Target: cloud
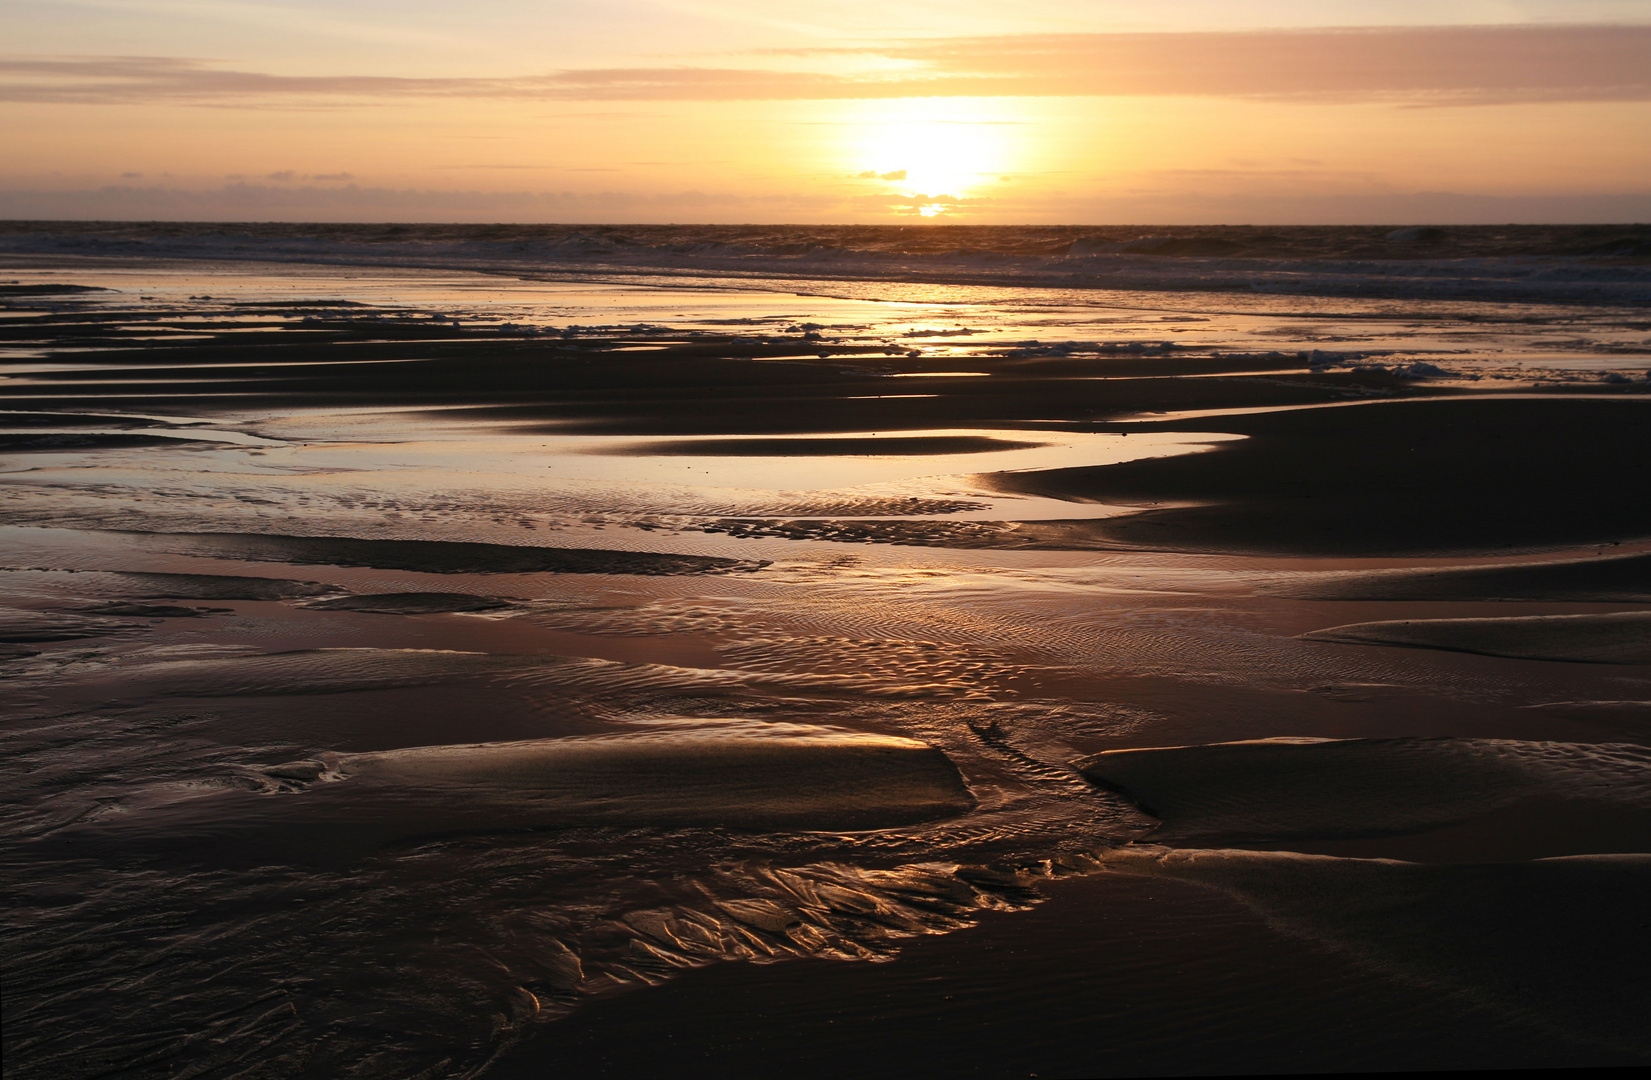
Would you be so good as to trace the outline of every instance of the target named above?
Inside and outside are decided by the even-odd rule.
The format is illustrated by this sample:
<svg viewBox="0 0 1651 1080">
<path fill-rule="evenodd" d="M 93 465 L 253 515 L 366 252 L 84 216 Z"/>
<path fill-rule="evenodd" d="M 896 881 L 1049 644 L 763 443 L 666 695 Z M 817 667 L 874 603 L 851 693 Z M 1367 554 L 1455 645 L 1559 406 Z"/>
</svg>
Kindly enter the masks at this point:
<svg viewBox="0 0 1651 1080">
<path fill-rule="evenodd" d="M 281 170 L 265 174 L 263 179 L 279 183 L 288 183 L 299 180 L 310 181 L 348 181 L 354 179 L 354 174 L 343 172 L 324 174 L 301 174 L 293 170 Z M 239 175 L 229 177 L 229 179 L 242 179 Z"/>
<path fill-rule="evenodd" d="M 1458 26 L 1195 33 L 1052 35 L 940 40 L 881 50 L 883 56 L 924 63 L 928 69 L 1023 86 L 1032 94 L 1042 87 L 1067 95 L 1154 95 L 1265 97 L 1397 98 L 1442 103 L 1566 100 L 1644 100 L 1651 96 L 1651 26 Z"/>
<path fill-rule="evenodd" d="M 594 69 L 505 78 L 427 78 L 343 75 L 297 76 L 217 69 L 202 60 L 173 57 L 111 56 L 69 57 L 9 57 L 0 57 L 0 101 L 100 105 L 164 102 L 202 105 L 309 104 L 331 101 L 365 102 L 441 98 L 511 98 L 533 100 L 716 100 L 866 96 L 879 95 L 848 92 L 850 81 L 838 76 L 742 69 L 676 68 L 664 69 Z"/>
<path fill-rule="evenodd" d="M 639 221 L 712 220 L 746 221 L 768 216 L 824 213 L 839 201 L 833 197 L 799 192 L 783 192 L 755 195 L 694 190 L 654 193 L 630 191 L 500 191 L 400 189 L 354 185 L 326 186 L 231 182 L 215 188 L 115 185 L 79 190 L 0 190 L 0 219 L 36 220 L 337 221 L 557 222 L 631 220 Z"/>
<path fill-rule="evenodd" d="M 903 169 L 883 173 L 879 173 L 874 170 L 869 170 L 855 174 L 850 178 L 857 179 L 871 179 L 887 181 L 901 181 L 907 179 L 908 171 Z"/>
<path fill-rule="evenodd" d="M 1421 104 L 1651 100 L 1651 25 L 1396 27 L 1220 32 L 1032 35 L 918 40 L 794 53 L 838 60 L 844 53 L 902 62 L 898 71 L 863 75 L 727 67 L 597 68 L 498 78 L 425 78 L 346 75 L 296 76 L 224 70 L 199 60 L 171 57 L 0 57 L 0 101 L 107 104 L 163 102 L 226 106 L 308 106 L 444 98 L 509 98 L 529 100 L 757 100 L 858 99 L 924 96 L 1203 96 L 1321 99 L 1382 99 Z"/>
</svg>

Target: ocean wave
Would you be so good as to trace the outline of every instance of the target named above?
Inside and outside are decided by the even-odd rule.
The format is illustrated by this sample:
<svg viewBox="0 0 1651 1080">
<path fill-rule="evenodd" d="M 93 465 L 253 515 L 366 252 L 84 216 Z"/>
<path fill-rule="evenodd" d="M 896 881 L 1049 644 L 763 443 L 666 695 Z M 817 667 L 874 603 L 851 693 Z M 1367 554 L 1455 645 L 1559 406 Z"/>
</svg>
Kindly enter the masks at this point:
<svg viewBox="0 0 1651 1080">
<path fill-rule="evenodd" d="M 1589 226 L 1457 227 L 1424 243 L 1375 227 L 1200 227 L 1144 237 L 1139 227 L 993 227 L 615 226 L 460 226 L 260 225 L 19 223 L 0 238 L 0 251 L 12 254 L 106 255 L 445 268 L 530 275 L 682 275 L 762 279 L 921 283 L 1076 289 L 1267 293 L 1297 295 L 1640 304 L 1651 298 L 1651 267 L 1643 264 L 1649 241 L 1635 228 Z"/>
</svg>

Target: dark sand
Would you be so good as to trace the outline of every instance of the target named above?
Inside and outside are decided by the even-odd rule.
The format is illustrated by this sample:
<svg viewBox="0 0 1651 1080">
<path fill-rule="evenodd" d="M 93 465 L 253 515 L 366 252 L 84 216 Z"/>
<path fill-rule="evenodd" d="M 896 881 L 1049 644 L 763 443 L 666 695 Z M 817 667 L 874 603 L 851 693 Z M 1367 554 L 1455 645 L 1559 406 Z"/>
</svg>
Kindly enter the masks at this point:
<svg viewBox="0 0 1651 1080">
<path fill-rule="evenodd" d="M 307 606 L 320 610 L 333 610 L 392 615 L 405 615 L 492 611 L 511 607 L 514 602 L 505 598 L 454 593 L 419 593 L 393 593 L 338 597 L 312 601 Z"/>
<path fill-rule="evenodd" d="M 1651 502 L 1639 494 L 1651 487 L 1651 410 L 1642 399 L 1616 401 L 1473 400 L 1382 404 L 1221 417 L 1219 428 L 1251 436 L 1202 455 L 1156 459 L 1099 468 L 1004 474 L 991 479 L 999 490 L 1134 505 L 1173 504 L 1096 526 L 1099 534 L 1115 542 L 1164 550 L 1349 555 L 1438 555 L 1452 552 L 1493 553 L 1634 540 L 1651 534 Z M 1208 430 L 1210 419 L 1140 424 L 1142 430 Z M 1620 568 L 1631 587 L 1641 571 L 1635 565 Z"/>
<path fill-rule="evenodd" d="M 1234 894 L 1281 926 L 1334 945 L 1393 973 L 1409 975 L 1432 984 L 1471 990 L 1483 1002 L 1529 1016 L 1537 1027 L 1562 1026 L 1620 1053 L 1644 1054 L 1648 1035 L 1631 1017 L 1642 1014 L 1648 986 L 1642 900 L 1651 870 L 1651 856 L 1640 854 L 1581 856 L 1473 865 L 1427 866 L 1287 853 L 1145 850 L 1119 851 L 1115 865 L 1204 883 Z"/>
<path fill-rule="evenodd" d="M 601 1078 L 712 1072 L 736 1076 L 778 1074 L 800 1077 L 1105 1077 L 1229 1075 L 1266 1060 L 1275 1074 L 1625 1066 L 1643 1060 L 1641 1054 L 1584 1040 L 1556 1041 L 1521 1009 L 1490 1004 L 1403 972 L 1278 924 L 1236 895 L 1193 880 L 1130 873 L 1061 878 L 1038 885 L 1051 899 L 1031 911 L 988 915 L 961 940 L 932 937 L 908 943 L 896 964 L 725 965 L 693 971 L 654 992 L 601 1000 L 545 1029 L 536 1042 L 504 1058 L 490 1074 L 509 1080 L 536 1080 L 565 1072 Z M 1645 970 L 1610 954 L 1601 935 L 1575 942 L 1638 983 Z M 1539 934 L 1499 934 L 1487 944 L 1521 962 L 1524 942 L 1547 944 Z M 1588 1001 L 1610 985 L 1601 979 Z"/>
<path fill-rule="evenodd" d="M 812 456 L 916 454 L 921 455 L 967 454 L 990 450 L 1010 450 L 1037 446 L 1039 443 L 970 436 L 902 436 L 887 438 L 705 439 L 688 442 L 675 441 L 634 444 L 612 452 L 642 455 L 703 456 Z"/>
<path fill-rule="evenodd" d="M 1651 753 L 1638 746 L 1448 739 L 1390 739 L 1307 742 L 1257 741 L 1171 748 L 1110 751 L 1082 763 L 1081 770 L 1090 781 L 1123 793 L 1163 823 L 1148 839 L 1183 846 L 1247 846 L 1286 840 L 1321 840 L 1418 834 L 1405 850 L 1408 857 L 1434 861 L 1472 862 L 1639 849 L 1651 836 Z M 1547 817 L 1549 828 L 1530 828 Z M 1475 829 L 1449 828 L 1476 821 Z"/>
<path fill-rule="evenodd" d="M 1303 634 L 1305 640 L 1448 650 L 1535 660 L 1642 665 L 1651 664 L 1651 610 L 1614 613 L 1493 618 L 1399 620 L 1345 625 Z"/>
<path fill-rule="evenodd" d="M 155 435 L 136 433 L 65 433 L 50 434 L 0 434 L 0 453 L 51 452 L 84 449 L 122 449 L 164 445 L 181 442 L 200 442 L 184 434 L 170 435 Z"/>
<path fill-rule="evenodd" d="M 715 557 L 591 549 L 556 548 L 445 541 L 364 539 L 333 537 L 227 534 L 158 534 L 156 541 L 182 550 L 250 561 L 274 561 L 305 565 L 356 566 L 442 574 L 607 573 L 650 575 L 697 574 L 755 570 L 758 562 Z"/>
</svg>

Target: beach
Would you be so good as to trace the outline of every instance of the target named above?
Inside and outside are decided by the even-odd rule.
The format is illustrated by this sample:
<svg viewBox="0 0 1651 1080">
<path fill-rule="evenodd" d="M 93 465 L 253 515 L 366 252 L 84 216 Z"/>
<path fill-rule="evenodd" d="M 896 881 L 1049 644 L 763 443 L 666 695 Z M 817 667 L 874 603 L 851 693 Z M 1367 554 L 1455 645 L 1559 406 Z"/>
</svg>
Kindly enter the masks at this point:
<svg viewBox="0 0 1651 1080">
<path fill-rule="evenodd" d="M 1644 910 L 1651 884 L 1651 281 L 1644 227 L 1228 228 L 269 226 L 7 222 L 0 233 L 0 676 L 5 679 L 6 1059 L 15 1076 L 501 1076 L 678 1074 L 1100 1076 L 1636 1065 L 1647 1062 Z"/>
</svg>

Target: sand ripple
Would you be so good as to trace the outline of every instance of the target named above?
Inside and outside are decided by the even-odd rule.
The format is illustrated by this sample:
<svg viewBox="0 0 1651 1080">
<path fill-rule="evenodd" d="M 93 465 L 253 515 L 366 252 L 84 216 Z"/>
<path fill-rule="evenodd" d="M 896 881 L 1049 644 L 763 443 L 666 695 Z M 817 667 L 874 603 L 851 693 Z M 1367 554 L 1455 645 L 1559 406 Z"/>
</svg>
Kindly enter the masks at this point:
<svg viewBox="0 0 1651 1080">
<path fill-rule="evenodd" d="M 143 624 L 121 621 L 117 619 L 97 616 L 44 612 L 5 607 L 0 607 L 0 642 L 13 643 L 48 642 L 90 637 L 147 629 Z"/>
</svg>

